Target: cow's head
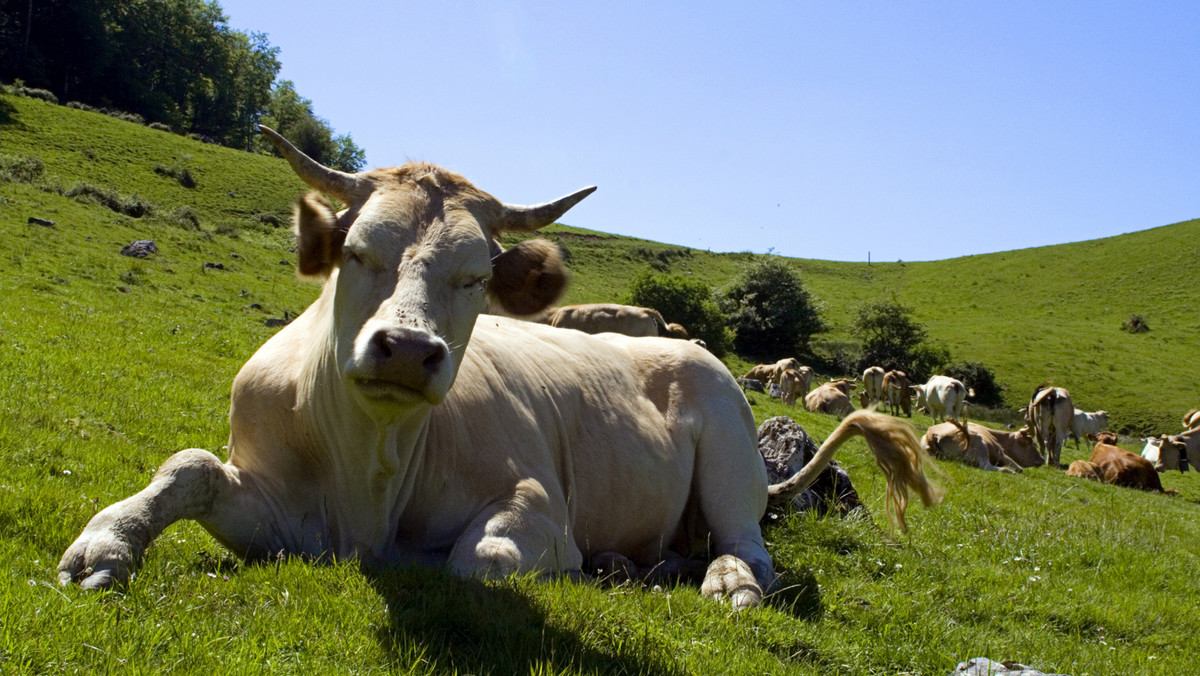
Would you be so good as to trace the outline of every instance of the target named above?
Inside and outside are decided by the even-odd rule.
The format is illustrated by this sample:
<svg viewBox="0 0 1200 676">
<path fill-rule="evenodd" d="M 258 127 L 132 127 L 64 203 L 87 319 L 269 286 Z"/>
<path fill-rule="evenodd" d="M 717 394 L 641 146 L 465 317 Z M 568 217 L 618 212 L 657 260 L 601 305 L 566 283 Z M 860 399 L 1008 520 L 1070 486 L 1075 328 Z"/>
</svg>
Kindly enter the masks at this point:
<svg viewBox="0 0 1200 676">
<path fill-rule="evenodd" d="M 1118 444 L 1118 435 L 1114 432 L 1106 431 L 1095 433 L 1089 433 L 1085 436 L 1088 440 L 1096 444 L 1105 444 L 1114 446 Z"/>
<path fill-rule="evenodd" d="M 346 385 L 367 407 L 385 417 L 418 402 L 441 403 L 451 387 L 478 315 L 492 302 L 515 314 L 533 314 L 556 302 L 566 282 L 558 248 L 546 241 L 529 241 L 503 252 L 496 240 L 500 232 L 530 232 L 551 223 L 593 191 L 593 187 L 536 207 L 509 205 L 476 188 L 462 176 L 433 165 L 420 163 L 350 174 L 322 166 L 299 151 L 271 129 L 260 127 L 306 184 L 341 201 L 345 209 L 337 213 L 325 198 L 314 192 L 301 199 L 296 217 L 300 274 L 327 279 L 324 294 L 332 294 L 332 326 L 335 360 Z"/>
<path fill-rule="evenodd" d="M 1155 464 L 1155 469 L 1160 472 L 1171 470 L 1187 471 L 1187 465 L 1188 461 L 1186 440 L 1177 435 L 1167 435 L 1163 434 L 1159 446 L 1158 460 Z"/>
<path fill-rule="evenodd" d="M 1041 467 L 1045 462 L 1045 458 L 1039 453 L 1029 427 L 1021 427 L 1012 436 L 1012 443 L 1010 447 L 1005 449 L 1005 453 L 1022 467 Z"/>
</svg>

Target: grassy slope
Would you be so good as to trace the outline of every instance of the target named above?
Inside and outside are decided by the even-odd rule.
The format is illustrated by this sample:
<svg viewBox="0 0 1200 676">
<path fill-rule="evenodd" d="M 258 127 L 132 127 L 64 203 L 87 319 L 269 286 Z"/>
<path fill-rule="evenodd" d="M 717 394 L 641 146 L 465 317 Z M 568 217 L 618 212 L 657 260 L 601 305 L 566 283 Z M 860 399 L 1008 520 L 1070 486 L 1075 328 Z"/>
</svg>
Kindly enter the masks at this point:
<svg viewBox="0 0 1200 676">
<path fill-rule="evenodd" d="M 255 214 L 280 214 L 301 187 L 281 162 L 200 144 L 92 114 L 1 96 L 0 155 L 36 155 L 45 162 L 50 183 L 85 181 L 144 196 L 165 214 L 185 205 L 201 215 L 201 231 L 182 228 L 169 218 L 133 219 L 26 185 L 0 184 L 0 373 L 0 433 L 9 467 L 0 480 L 0 554 L 8 563 L 0 598 L 0 673 L 139 671 L 355 672 L 388 669 L 421 673 L 945 673 L 959 660 L 982 654 L 1070 673 L 1176 673 L 1191 667 L 1190 645 L 1200 629 L 1200 584 L 1196 580 L 1200 476 L 1172 474 L 1163 479 L 1181 495 L 1169 498 L 1090 484 L 1045 468 L 1007 477 L 943 463 L 948 498 L 939 509 L 910 511 L 910 538 L 889 537 L 883 516 L 882 482 L 859 442 L 840 453 L 874 516 L 866 520 L 794 518 L 766 533 L 785 587 L 766 609 L 732 616 L 688 587 L 660 590 L 527 580 L 488 584 L 452 579 L 438 571 L 401 570 L 370 576 L 349 563 L 318 567 L 299 562 L 247 567 L 234 561 L 195 523 L 172 526 L 150 550 L 142 572 L 126 593 L 90 594 L 53 585 L 57 557 L 94 511 L 141 488 L 164 457 L 183 447 L 218 449 L 226 435 L 228 384 L 243 360 L 273 332 L 262 319 L 305 307 L 317 289 L 294 278 L 286 233 L 254 221 Z M 837 320 L 838 309 L 891 288 L 914 305 L 924 279 L 936 281 L 940 263 L 872 266 L 870 284 L 860 284 L 866 265 L 795 261 Z M 638 248 L 671 248 L 563 228 L 576 272 L 571 301 L 612 298 L 645 262 Z M 751 257 L 695 252 L 672 265 L 723 283 Z M 756 418 L 788 413 L 820 439 L 837 421 L 755 398 Z M 182 163 L 193 167 L 198 187 L 188 191 L 152 169 Z M 116 255 L 122 244 L 154 238 L 161 253 L 143 262 Z M 1143 307 L 1112 310 L 1146 314 L 1157 338 L 1171 334 L 1169 316 Z M 988 309 L 1007 297 L 998 282 L 969 295 L 970 301 Z M 996 276 L 1022 264 L 1017 252 L 995 256 Z M 56 220 L 53 229 L 27 225 L 28 215 Z M 1170 293 L 1143 293 L 1166 308 Z M 204 270 L 204 262 L 222 262 L 227 271 Z"/>
</svg>

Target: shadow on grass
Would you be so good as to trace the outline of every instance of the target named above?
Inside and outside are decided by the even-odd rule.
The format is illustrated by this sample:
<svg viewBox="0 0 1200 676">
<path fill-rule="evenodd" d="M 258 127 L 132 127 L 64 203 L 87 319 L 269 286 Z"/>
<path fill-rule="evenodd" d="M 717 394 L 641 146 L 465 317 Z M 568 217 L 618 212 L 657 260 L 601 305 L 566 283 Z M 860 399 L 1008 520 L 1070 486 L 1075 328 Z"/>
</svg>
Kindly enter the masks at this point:
<svg viewBox="0 0 1200 676">
<path fill-rule="evenodd" d="M 401 666 L 413 660 L 415 654 L 437 668 L 463 673 L 517 674 L 550 672 L 670 675 L 680 671 L 663 660 L 657 646 L 648 645 L 624 647 L 616 651 L 600 650 L 584 644 L 577 635 L 549 626 L 545 612 L 519 591 L 506 585 L 459 578 L 441 569 L 404 567 L 362 571 L 388 606 L 389 625 L 379 630 L 379 639 L 385 651 Z"/>
<path fill-rule="evenodd" d="M 17 125 L 18 128 L 24 128 L 17 120 L 15 114 L 16 108 L 8 101 L 0 99 L 0 125 Z"/>
<path fill-rule="evenodd" d="M 775 589 L 766 597 L 766 605 L 801 620 L 812 621 L 819 620 L 823 612 L 823 608 L 819 584 L 814 574 L 809 570 L 781 569 L 777 570 L 778 579 Z"/>
</svg>

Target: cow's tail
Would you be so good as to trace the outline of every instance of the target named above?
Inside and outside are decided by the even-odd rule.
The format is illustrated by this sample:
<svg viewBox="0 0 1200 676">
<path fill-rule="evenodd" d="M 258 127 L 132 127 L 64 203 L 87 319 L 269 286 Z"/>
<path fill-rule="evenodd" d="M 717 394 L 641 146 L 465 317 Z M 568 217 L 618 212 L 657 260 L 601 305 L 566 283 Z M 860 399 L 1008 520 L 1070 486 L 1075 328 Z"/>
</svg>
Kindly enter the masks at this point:
<svg viewBox="0 0 1200 676">
<path fill-rule="evenodd" d="M 656 310 L 652 308 L 644 308 L 647 313 L 655 322 L 659 336 L 670 336 L 671 332 L 662 315 Z"/>
<path fill-rule="evenodd" d="M 1194 426 L 1200 426 L 1200 409 L 1192 408 L 1183 417 L 1183 426 L 1185 429 Z"/>
<path fill-rule="evenodd" d="M 967 414 L 967 405 L 966 401 L 967 395 L 966 387 L 958 382 L 953 382 L 952 387 L 958 392 L 960 405 L 959 408 L 961 415 L 955 415 L 951 420 L 962 434 L 965 441 L 969 442 L 969 436 Z"/>
<path fill-rule="evenodd" d="M 809 463 L 789 479 L 769 487 L 768 502 L 771 507 L 778 507 L 788 504 L 798 495 L 812 485 L 831 460 L 839 447 L 854 436 L 863 436 L 886 480 L 886 507 L 893 521 L 902 531 L 906 530 L 905 514 L 910 490 L 915 491 L 926 506 L 940 503 L 945 491 L 924 474 L 924 467 L 935 467 L 908 423 L 893 417 L 866 410 L 859 410 L 849 414 L 826 440 Z"/>
</svg>

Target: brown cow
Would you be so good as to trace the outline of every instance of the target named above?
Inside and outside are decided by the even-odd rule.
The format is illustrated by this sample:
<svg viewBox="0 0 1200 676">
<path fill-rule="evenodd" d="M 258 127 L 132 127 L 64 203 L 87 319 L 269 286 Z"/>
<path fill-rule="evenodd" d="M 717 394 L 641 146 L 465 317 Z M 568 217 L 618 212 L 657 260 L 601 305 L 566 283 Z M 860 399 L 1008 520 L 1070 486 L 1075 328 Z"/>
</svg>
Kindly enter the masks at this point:
<svg viewBox="0 0 1200 676">
<path fill-rule="evenodd" d="M 892 415 L 897 415 L 901 410 L 908 417 L 912 417 L 912 394 L 907 376 L 903 371 L 893 370 L 885 374 L 883 382 L 883 397 Z"/>
<path fill-rule="evenodd" d="M 804 400 L 805 410 L 836 415 L 845 416 L 854 411 L 849 395 L 853 389 L 853 381 L 841 379 L 822 384 L 807 395 Z"/>
<path fill-rule="evenodd" d="M 780 377 L 785 370 L 790 369 L 798 370 L 807 369 L 811 375 L 811 369 L 801 366 L 798 360 L 794 358 L 785 358 L 771 364 L 761 364 L 755 366 L 742 377 L 744 378 L 761 381 L 764 385 L 779 384 Z"/>
<path fill-rule="evenodd" d="M 796 400 L 798 396 L 807 396 L 808 380 L 807 375 L 796 369 L 785 369 L 781 375 L 779 384 L 781 395 L 781 399 L 786 405 L 795 406 Z"/>
<path fill-rule="evenodd" d="M 1086 438 L 1097 443 L 1088 461 L 1075 461 L 1067 470 L 1067 475 L 1097 480 L 1113 485 L 1157 492 L 1164 492 L 1158 474 L 1152 464 L 1140 456 L 1117 446 L 1117 434 L 1112 432 L 1102 432 L 1098 435 L 1090 433 Z"/>
<path fill-rule="evenodd" d="M 1013 432 L 991 429 L 975 423 L 967 423 L 969 440 L 964 440 L 963 428 L 950 421 L 930 426 L 922 440 L 922 444 L 931 455 L 942 458 L 962 460 L 986 470 L 1021 472 L 1023 467 L 1034 467 L 1043 465 L 1044 459 L 1037 451 L 1033 438 L 1025 427 Z"/>
</svg>

